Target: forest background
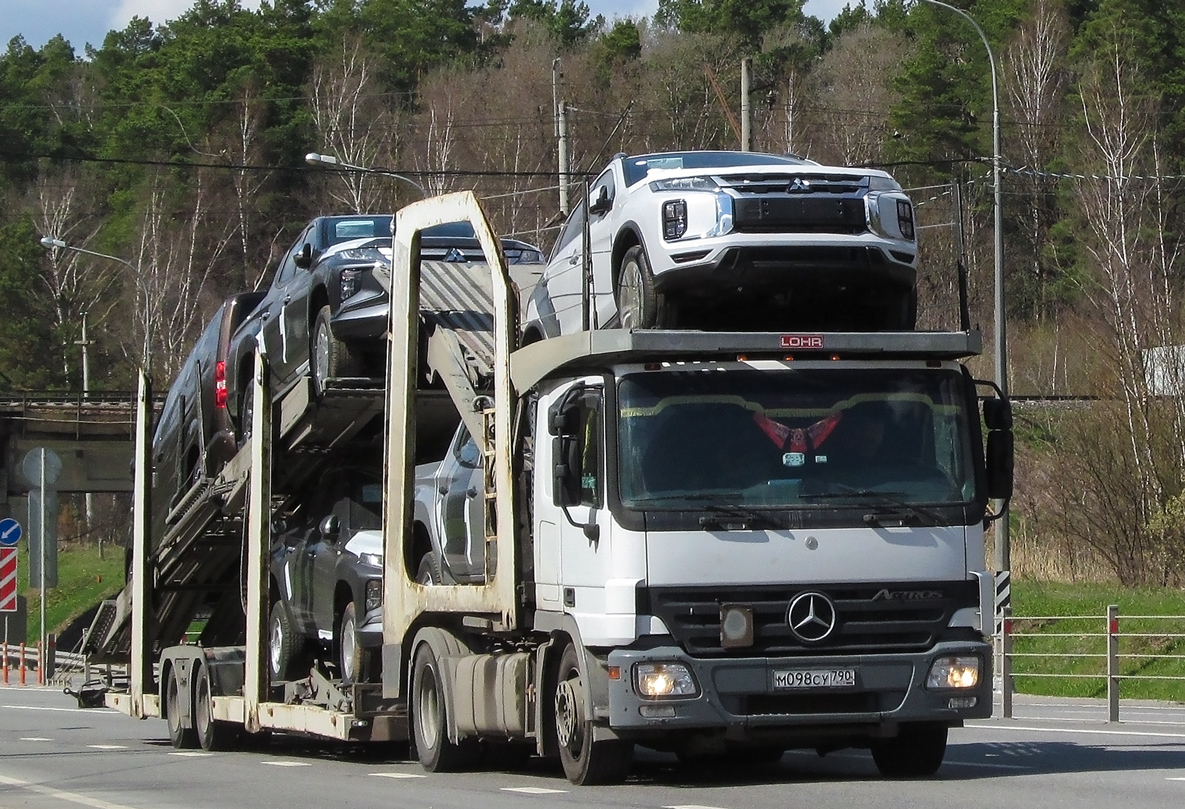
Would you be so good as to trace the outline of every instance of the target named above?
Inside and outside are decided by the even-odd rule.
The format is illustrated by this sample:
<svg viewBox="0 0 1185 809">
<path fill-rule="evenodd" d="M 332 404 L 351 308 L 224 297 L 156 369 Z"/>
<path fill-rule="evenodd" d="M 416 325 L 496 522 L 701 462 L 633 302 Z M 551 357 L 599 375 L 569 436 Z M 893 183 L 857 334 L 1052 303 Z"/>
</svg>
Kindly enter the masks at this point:
<svg viewBox="0 0 1185 809">
<path fill-rule="evenodd" d="M 919 204 L 921 328 L 956 328 L 959 263 L 968 269 L 972 321 L 993 341 L 992 70 L 984 40 L 959 14 L 929 3 L 882 0 L 847 8 L 828 25 L 802 12 L 802 0 L 661 0 L 653 19 L 603 19 L 576 0 L 353 0 L 267 0 L 251 11 L 234 0 L 201 0 L 164 27 L 139 18 L 81 54 L 59 36 L 37 50 L 15 37 L 0 59 L 0 390 L 79 391 L 82 386 L 80 339 L 87 322 L 92 390 L 129 390 L 146 350 L 157 389 L 166 387 L 207 319 L 225 295 L 263 285 L 302 225 L 315 214 L 389 211 L 418 197 L 413 185 L 380 175 L 309 168 L 303 155 L 315 151 L 413 178 L 433 193 L 473 189 L 499 231 L 549 248 L 559 222 L 556 102 L 567 103 L 575 181 L 594 175 L 614 153 L 739 147 L 740 63 L 750 57 L 755 150 L 794 153 L 824 163 L 883 167 L 895 175 Z M 1018 402 L 1018 477 L 1012 508 L 1013 575 L 1181 587 L 1185 579 L 1185 399 L 1174 394 L 1185 376 L 1182 234 L 1185 168 L 1185 4 L 1135 0 L 952 0 L 981 26 L 995 62 L 999 98 L 1009 385 L 1012 395 L 1080 397 L 1062 405 Z M 97 526 L 70 522 L 63 535 L 119 538 L 126 532 L 127 508 L 111 503 Z M 46 235 L 123 261 L 39 246 Z M 973 369 L 991 379 L 989 358 Z"/>
</svg>

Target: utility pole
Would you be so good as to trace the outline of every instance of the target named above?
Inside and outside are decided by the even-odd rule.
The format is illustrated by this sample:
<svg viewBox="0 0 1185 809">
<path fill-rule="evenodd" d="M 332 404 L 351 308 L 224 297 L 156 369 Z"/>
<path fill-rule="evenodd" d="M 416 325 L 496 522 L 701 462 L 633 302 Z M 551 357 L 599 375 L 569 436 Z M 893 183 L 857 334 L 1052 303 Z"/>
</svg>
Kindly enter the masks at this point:
<svg viewBox="0 0 1185 809">
<path fill-rule="evenodd" d="M 89 399 L 89 347 L 94 341 L 88 339 L 87 328 L 87 319 L 88 312 L 85 308 L 81 312 L 82 324 L 81 339 L 74 342 L 82 348 L 82 377 L 83 399 Z M 87 491 L 85 495 L 85 507 L 87 531 L 89 532 L 94 524 L 93 492 Z M 99 538 L 99 558 L 103 559 L 103 548 L 102 539 Z"/>
<path fill-rule="evenodd" d="M 567 101 L 560 101 L 557 107 L 558 153 L 559 187 L 559 202 L 561 211 L 566 215 L 570 212 L 570 191 L 571 165 L 569 131 L 567 112 L 568 106 Z"/>
<path fill-rule="evenodd" d="M 741 98 L 740 102 L 741 116 L 741 141 L 740 145 L 741 151 L 748 152 L 753 150 L 752 131 L 752 107 L 750 102 L 751 84 L 751 72 L 752 60 L 748 57 L 744 57 L 741 63 Z"/>
</svg>

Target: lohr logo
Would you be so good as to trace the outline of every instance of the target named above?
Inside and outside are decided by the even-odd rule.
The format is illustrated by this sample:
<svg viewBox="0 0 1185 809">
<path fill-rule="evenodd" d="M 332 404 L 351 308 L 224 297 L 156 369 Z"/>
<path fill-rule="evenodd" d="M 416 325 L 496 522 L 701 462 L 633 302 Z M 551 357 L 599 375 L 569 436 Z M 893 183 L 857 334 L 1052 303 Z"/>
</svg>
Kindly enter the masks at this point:
<svg viewBox="0 0 1185 809">
<path fill-rule="evenodd" d="M 782 335 L 780 339 L 780 347 L 790 349 L 819 349 L 823 348 L 823 335 Z"/>
</svg>

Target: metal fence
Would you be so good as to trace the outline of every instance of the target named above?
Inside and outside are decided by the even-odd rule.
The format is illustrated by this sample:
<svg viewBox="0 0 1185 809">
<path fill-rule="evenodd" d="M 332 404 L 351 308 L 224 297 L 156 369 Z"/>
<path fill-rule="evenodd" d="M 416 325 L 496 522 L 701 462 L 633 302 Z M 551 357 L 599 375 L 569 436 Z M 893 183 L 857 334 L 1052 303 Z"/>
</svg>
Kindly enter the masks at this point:
<svg viewBox="0 0 1185 809">
<path fill-rule="evenodd" d="M 1016 616 L 1006 606 L 997 624 L 996 644 L 1004 718 L 1012 718 L 1012 698 L 1017 681 L 1053 678 L 1092 680 L 1105 685 L 1109 722 L 1119 722 L 1121 685 L 1125 681 L 1185 681 L 1185 674 L 1160 674 L 1143 671 L 1150 663 L 1175 664 L 1185 660 L 1185 616 L 1124 615 L 1123 622 L 1129 629 L 1121 628 L 1119 607 L 1111 604 L 1103 615 Z M 1098 622 L 1094 631 L 1026 631 L 1036 624 L 1075 624 Z M 1025 651 L 1016 651 L 1017 640 Z M 1067 671 L 1059 669 L 1075 668 L 1080 670 Z"/>
</svg>

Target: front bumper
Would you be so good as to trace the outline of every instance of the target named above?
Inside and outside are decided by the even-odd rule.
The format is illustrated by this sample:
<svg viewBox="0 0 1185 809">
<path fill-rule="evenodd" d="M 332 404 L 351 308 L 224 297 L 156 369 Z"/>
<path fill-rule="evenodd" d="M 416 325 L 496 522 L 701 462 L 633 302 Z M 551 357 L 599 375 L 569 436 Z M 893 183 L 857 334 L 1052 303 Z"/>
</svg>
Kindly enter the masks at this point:
<svg viewBox="0 0 1185 809">
<path fill-rule="evenodd" d="M 608 724 L 621 738 L 657 738 L 672 731 L 716 731 L 733 742 L 776 741 L 789 745 L 819 746 L 827 738 L 892 736 L 900 722 L 935 722 L 957 727 L 963 720 L 990 717 L 992 709 L 992 649 L 986 642 L 943 642 L 922 653 L 892 653 L 845 656 L 695 659 L 673 646 L 644 650 L 616 650 L 609 653 L 607 664 L 620 670 L 620 678 L 608 680 Z M 673 661 L 689 666 L 699 685 L 699 696 L 687 698 L 647 699 L 636 693 L 631 674 L 636 663 Z M 978 655 L 981 666 L 978 686 L 968 689 L 928 690 L 924 685 L 934 659 L 948 655 Z M 802 669 L 856 669 L 854 687 L 782 689 L 774 688 L 774 672 Z M 969 702 L 974 698 L 974 704 L 967 707 L 950 707 L 954 696 Z"/>
</svg>

